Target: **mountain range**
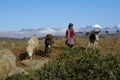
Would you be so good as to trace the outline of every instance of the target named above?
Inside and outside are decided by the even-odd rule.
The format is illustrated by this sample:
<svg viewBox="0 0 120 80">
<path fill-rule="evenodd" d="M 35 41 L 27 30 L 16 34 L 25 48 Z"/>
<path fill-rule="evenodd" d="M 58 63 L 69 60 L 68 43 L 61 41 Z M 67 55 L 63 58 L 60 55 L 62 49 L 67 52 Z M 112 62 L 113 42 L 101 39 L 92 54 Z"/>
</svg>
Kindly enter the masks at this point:
<svg viewBox="0 0 120 80">
<path fill-rule="evenodd" d="M 29 37 L 34 34 L 35 34 L 39 37 L 43 37 L 47 34 L 53 34 L 55 36 L 64 36 L 67 28 L 57 28 L 43 27 L 45 28 L 33 29 L 22 29 L 18 31 L 12 31 L 0 32 L 0 37 L 5 37 L 20 38 Z M 102 32 L 100 33 L 104 34 L 106 32 L 104 31 L 109 31 L 110 34 L 115 34 L 118 29 L 120 32 L 120 25 L 110 26 L 103 27 L 98 24 L 96 24 L 92 26 L 91 25 L 87 25 L 83 27 L 81 27 L 77 29 L 74 30 L 77 32 L 82 32 L 83 33 L 88 32 L 92 30 L 101 30 Z"/>
</svg>

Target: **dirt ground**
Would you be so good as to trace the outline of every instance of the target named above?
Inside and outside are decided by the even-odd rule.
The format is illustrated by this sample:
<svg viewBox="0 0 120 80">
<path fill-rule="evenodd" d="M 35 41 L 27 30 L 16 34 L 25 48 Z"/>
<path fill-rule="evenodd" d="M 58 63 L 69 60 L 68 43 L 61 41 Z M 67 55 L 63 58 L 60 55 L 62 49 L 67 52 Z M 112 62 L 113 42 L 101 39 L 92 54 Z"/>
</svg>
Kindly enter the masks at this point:
<svg viewBox="0 0 120 80">
<path fill-rule="evenodd" d="M 45 54 L 44 49 L 44 47 L 39 47 L 39 49 L 36 55 L 35 50 L 33 54 L 32 60 L 38 60 L 45 59 L 49 59 L 53 57 L 55 57 L 59 55 L 59 50 L 54 48 L 52 48 L 52 52 L 48 54 Z M 14 54 L 16 55 L 17 59 L 16 66 L 21 66 L 21 61 L 27 59 L 27 52 L 25 47 L 20 47 L 22 48 L 15 48 L 11 49 Z"/>
<path fill-rule="evenodd" d="M 6 48 L 9 49 L 15 54 L 16 58 L 16 66 L 21 66 L 21 61 L 26 59 L 27 57 L 27 53 L 26 49 L 27 45 L 27 41 L 23 40 L 19 40 L 13 41 L 14 40 L 10 41 L 0 41 L 0 49 Z M 52 47 L 52 52 L 46 55 L 44 51 L 44 40 L 40 40 L 39 43 L 39 49 L 37 54 L 36 55 L 34 50 L 33 56 L 33 60 L 48 59 L 53 58 L 51 57 L 55 57 L 59 55 L 59 49 L 53 48 Z"/>
</svg>

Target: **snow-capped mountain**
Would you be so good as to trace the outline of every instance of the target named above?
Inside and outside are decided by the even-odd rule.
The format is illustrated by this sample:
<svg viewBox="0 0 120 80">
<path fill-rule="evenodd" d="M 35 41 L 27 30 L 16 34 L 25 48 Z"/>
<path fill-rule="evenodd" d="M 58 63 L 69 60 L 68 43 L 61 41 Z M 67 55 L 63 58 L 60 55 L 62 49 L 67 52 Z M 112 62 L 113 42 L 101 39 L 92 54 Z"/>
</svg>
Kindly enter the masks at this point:
<svg viewBox="0 0 120 80">
<path fill-rule="evenodd" d="M 120 25 L 110 26 L 103 27 L 98 24 L 96 24 L 92 26 L 91 25 L 87 25 L 83 27 L 78 29 L 77 32 L 82 32 L 83 33 L 90 32 L 92 30 L 101 30 L 101 33 L 104 34 L 105 34 L 106 30 L 107 31 L 111 34 L 115 34 L 117 30 L 118 31 L 119 30 L 120 32 Z"/>
<path fill-rule="evenodd" d="M 116 29 L 120 29 L 120 25 L 116 25 L 115 27 Z"/>
<path fill-rule="evenodd" d="M 91 25 L 87 25 L 81 28 L 80 27 L 78 31 L 84 32 L 88 32 L 92 30 L 102 30 L 103 28 L 103 27 L 97 24 L 96 24 L 92 26 Z"/>
<path fill-rule="evenodd" d="M 5 37 L 20 38 L 29 37 L 34 34 L 35 34 L 39 37 L 43 37 L 47 34 L 51 34 L 55 36 L 65 36 L 65 33 L 67 28 L 57 28 L 43 27 L 45 28 L 33 29 L 22 29 L 18 31 L 12 31 L 0 32 L 0 37 Z M 105 31 L 109 31 L 110 35 L 111 34 L 117 33 L 115 32 L 119 30 L 120 32 L 120 25 L 111 26 L 103 27 L 98 24 L 96 24 L 92 26 L 90 25 L 86 25 L 86 26 L 75 29 L 75 31 L 79 33 L 80 31 L 80 33 L 84 33 L 88 32 L 92 30 L 101 30 L 102 32 L 100 33 L 105 34 Z"/>
<path fill-rule="evenodd" d="M 104 28 L 98 24 L 94 24 L 96 25 L 93 25 L 93 28 Z"/>
<path fill-rule="evenodd" d="M 61 36 L 65 35 L 66 28 L 54 28 L 44 27 L 46 28 L 32 29 L 21 29 L 21 30 L 17 32 L 15 31 L 1 32 L 0 33 L 0 37 L 6 37 L 19 38 L 29 37 L 34 34 L 35 34 L 39 37 L 43 37 L 47 34 L 51 34 L 55 36 Z"/>
<path fill-rule="evenodd" d="M 38 35 L 41 36 L 45 36 L 47 34 L 55 34 L 56 32 L 56 30 L 52 28 L 42 28 L 44 29 L 39 29 L 37 32 Z"/>
<path fill-rule="evenodd" d="M 53 34 L 55 36 L 63 36 L 65 34 L 66 28 L 54 28 L 44 27 L 46 28 L 33 29 L 23 29 L 19 31 L 19 34 L 24 34 L 28 37 L 33 34 L 35 34 L 40 37 L 43 37 L 47 34 Z"/>
<path fill-rule="evenodd" d="M 117 31 L 118 29 L 120 32 L 120 25 L 116 25 L 114 26 L 108 26 L 103 29 L 104 32 L 107 31 L 111 34 L 115 34 Z"/>
</svg>

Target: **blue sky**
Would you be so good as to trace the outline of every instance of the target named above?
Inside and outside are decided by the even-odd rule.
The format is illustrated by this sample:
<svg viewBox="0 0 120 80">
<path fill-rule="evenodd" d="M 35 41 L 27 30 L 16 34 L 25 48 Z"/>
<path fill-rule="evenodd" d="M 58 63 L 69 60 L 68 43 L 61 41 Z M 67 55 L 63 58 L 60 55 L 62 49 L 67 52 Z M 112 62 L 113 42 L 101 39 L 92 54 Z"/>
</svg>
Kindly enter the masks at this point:
<svg viewBox="0 0 120 80">
<path fill-rule="evenodd" d="M 107 26 L 112 26 L 120 24 L 120 0 L 0 0 L 0 31 L 19 31 L 19 30 L 24 28 L 26 29 L 31 28 L 36 29 L 42 27 L 53 27 L 51 28 L 58 27 L 65 27 L 67 28 L 69 22 L 71 22 L 73 23 L 75 28 L 79 28 L 79 27 L 87 25 L 91 25 L 98 24 L 104 27 Z"/>
</svg>

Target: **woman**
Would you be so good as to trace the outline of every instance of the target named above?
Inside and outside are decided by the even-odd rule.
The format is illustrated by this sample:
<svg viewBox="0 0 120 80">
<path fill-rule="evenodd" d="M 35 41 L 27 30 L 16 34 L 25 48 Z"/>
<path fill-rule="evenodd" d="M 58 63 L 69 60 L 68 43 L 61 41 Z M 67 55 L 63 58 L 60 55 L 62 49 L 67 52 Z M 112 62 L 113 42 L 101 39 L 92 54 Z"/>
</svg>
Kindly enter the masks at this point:
<svg viewBox="0 0 120 80">
<path fill-rule="evenodd" d="M 66 42 L 65 42 L 68 47 L 71 48 L 73 47 L 75 43 L 75 39 L 74 38 L 75 32 L 73 28 L 73 24 L 71 23 L 69 23 L 68 28 L 66 31 L 66 40 L 67 38 Z"/>
</svg>

